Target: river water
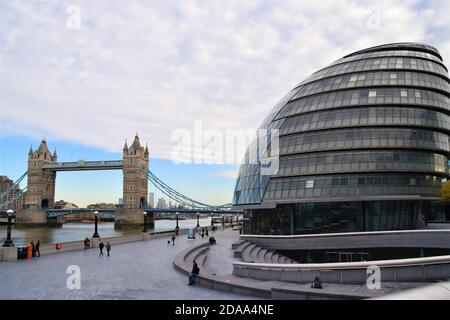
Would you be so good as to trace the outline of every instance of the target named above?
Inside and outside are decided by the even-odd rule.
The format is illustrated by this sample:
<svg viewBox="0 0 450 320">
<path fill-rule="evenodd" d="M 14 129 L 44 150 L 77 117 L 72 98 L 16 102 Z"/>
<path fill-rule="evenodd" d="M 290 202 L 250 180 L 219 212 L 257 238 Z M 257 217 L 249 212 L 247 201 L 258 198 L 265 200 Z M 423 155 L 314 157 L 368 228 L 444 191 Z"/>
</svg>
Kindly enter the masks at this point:
<svg viewBox="0 0 450 320">
<path fill-rule="evenodd" d="M 19 228 L 12 227 L 12 240 L 16 246 L 21 246 L 32 241 L 36 242 L 38 239 L 42 244 L 49 243 L 65 242 L 81 240 L 87 237 L 91 237 L 94 231 L 94 223 L 67 223 L 60 227 L 53 227 L 47 226 L 43 227 Z M 98 232 L 101 237 L 109 237 L 134 234 L 142 232 L 142 228 L 124 229 L 115 230 L 113 222 L 109 223 L 98 223 Z M 148 231 L 160 231 L 173 230 L 176 225 L 176 220 L 155 220 L 155 228 Z M 179 227 L 183 229 L 188 228 L 194 228 L 197 224 L 197 219 L 189 219 L 185 220 L 179 220 Z M 6 238 L 6 226 L 0 226 L 0 245 L 2 245 Z M 200 226 L 210 226 L 212 222 L 210 218 L 199 219 Z"/>
</svg>

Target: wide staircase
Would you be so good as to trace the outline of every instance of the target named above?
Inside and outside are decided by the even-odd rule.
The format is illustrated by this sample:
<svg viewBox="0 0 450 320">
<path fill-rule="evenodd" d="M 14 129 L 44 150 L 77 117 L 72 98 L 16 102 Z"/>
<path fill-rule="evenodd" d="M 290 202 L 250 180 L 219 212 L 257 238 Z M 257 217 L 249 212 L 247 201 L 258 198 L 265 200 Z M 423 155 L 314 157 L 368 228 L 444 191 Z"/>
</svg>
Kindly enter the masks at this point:
<svg viewBox="0 0 450 320">
<path fill-rule="evenodd" d="M 306 283 L 297 283 L 287 282 L 282 279 L 262 280 L 236 275 L 232 269 L 228 272 L 224 272 L 225 269 L 218 267 L 229 264 L 230 268 L 233 262 L 263 264 L 262 268 L 266 270 L 289 265 L 296 262 L 289 258 L 257 246 L 251 242 L 243 241 L 224 243 L 222 239 L 218 239 L 218 245 L 210 246 L 208 242 L 203 240 L 195 245 L 182 251 L 175 259 L 173 264 L 176 269 L 187 276 L 191 272 L 194 259 L 200 267 L 200 272 L 195 281 L 195 285 L 211 289 L 267 299 L 358 299 L 371 298 L 385 294 L 384 290 L 369 290 L 358 285 L 345 285 L 327 284 L 320 290 L 310 288 L 310 280 Z M 223 246 L 219 251 L 217 246 Z"/>
<path fill-rule="evenodd" d="M 290 258 L 280 254 L 267 249 L 261 247 L 249 241 L 244 240 L 240 240 L 232 244 L 232 248 L 234 252 L 234 257 L 239 258 L 244 262 L 253 263 L 281 264 L 287 264 L 298 263 L 298 262 Z"/>
</svg>

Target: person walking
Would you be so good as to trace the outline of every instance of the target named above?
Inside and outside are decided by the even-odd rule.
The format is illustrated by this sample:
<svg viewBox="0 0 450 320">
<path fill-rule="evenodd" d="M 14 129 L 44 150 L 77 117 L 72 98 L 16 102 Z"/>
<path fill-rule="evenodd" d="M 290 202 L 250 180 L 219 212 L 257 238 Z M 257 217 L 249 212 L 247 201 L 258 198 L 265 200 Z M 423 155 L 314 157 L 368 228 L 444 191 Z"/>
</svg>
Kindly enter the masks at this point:
<svg viewBox="0 0 450 320">
<path fill-rule="evenodd" d="M 171 241 L 172 239 L 172 244 L 174 247 L 176 237 L 174 236 L 172 236 Z"/>
<path fill-rule="evenodd" d="M 207 238 L 209 236 L 209 232 L 207 227 L 205 230 L 205 234 Z"/>
<path fill-rule="evenodd" d="M 40 240 L 38 240 L 35 246 L 35 250 L 37 257 L 40 257 Z"/>
<path fill-rule="evenodd" d="M 35 257 L 36 253 L 35 249 L 35 245 L 33 241 L 30 242 L 32 243 L 30 243 L 32 247 L 32 257 Z"/>
<path fill-rule="evenodd" d="M 107 254 L 108 258 L 110 255 L 111 246 L 109 242 L 109 240 L 106 245 Z"/>
<path fill-rule="evenodd" d="M 99 247 L 100 251 L 99 256 L 103 256 L 104 255 L 103 252 L 104 244 L 102 240 L 100 240 Z"/>
<path fill-rule="evenodd" d="M 195 260 L 193 262 L 193 267 L 188 279 L 189 280 L 188 285 L 190 285 L 194 284 L 195 277 L 199 274 L 200 270 Z"/>
</svg>

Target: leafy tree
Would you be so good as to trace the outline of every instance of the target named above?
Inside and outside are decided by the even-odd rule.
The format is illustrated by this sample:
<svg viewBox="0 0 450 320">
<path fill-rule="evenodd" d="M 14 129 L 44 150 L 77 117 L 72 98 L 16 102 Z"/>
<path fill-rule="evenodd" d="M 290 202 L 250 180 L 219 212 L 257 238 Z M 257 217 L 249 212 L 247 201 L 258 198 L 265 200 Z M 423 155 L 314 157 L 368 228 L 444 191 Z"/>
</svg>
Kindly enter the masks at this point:
<svg viewBox="0 0 450 320">
<path fill-rule="evenodd" d="M 441 189 L 441 200 L 444 201 L 450 201 L 450 181 L 446 181 L 448 182 L 443 183 Z"/>
</svg>

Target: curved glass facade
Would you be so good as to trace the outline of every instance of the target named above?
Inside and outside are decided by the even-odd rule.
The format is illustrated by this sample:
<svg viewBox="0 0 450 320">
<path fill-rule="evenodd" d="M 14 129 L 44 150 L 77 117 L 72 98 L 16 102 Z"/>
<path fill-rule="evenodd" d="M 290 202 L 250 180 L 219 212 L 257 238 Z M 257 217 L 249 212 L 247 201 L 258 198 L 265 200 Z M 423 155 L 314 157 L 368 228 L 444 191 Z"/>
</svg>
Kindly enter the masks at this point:
<svg viewBox="0 0 450 320">
<path fill-rule="evenodd" d="M 346 56 L 308 77 L 285 96 L 266 118 L 260 128 L 269 130 L 278 129 L 279 145 L 260 146 L 256 141 L 250 145 L 240 169 L 235 189 L 233 205 L 244 210 L 244 232 L 259 234 L 289 234 L 404 229 L 416 228 L 425 221 L 431 201 L 439 199 L 442 180 L 448 178 L 450 119 L 450 82 L 446 68 L 438 51 L 431 46 L 413 43 L 400 43 L 379 46 L 362 50 Z M 263 156 L 256 161 L 250 161 L 254 152 Z M 277 168 L 268 174 L 266 167 Z"/>
</svg>

